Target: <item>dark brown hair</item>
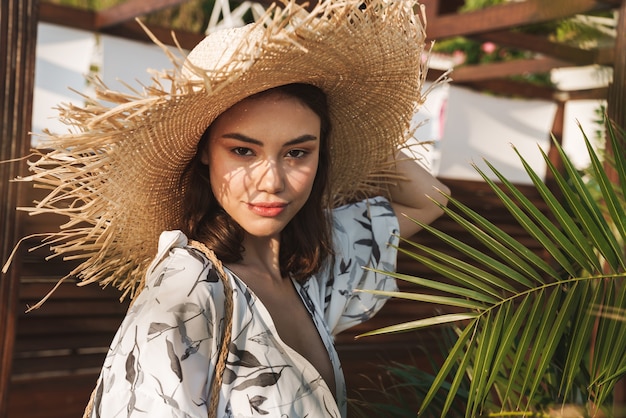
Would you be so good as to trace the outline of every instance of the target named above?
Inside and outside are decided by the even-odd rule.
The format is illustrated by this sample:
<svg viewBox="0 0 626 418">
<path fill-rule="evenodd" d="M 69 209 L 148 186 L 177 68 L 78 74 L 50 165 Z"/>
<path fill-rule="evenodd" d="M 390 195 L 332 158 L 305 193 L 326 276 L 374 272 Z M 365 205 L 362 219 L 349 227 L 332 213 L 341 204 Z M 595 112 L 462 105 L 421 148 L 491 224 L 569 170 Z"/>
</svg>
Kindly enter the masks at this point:
<svg viewBox="0 0 626 418">
<path fill-rule="evenodd" d="M 292 277 L 302 282 L 319 271 L 324 261 L 332 252 L 330 222 L 328 217 L 330 165 L 330 150 L 329 137 L 331 126 L 326 95 L 320 88 L 307 84 L 296 83 L 277 87 L 255 94 L 249 98 L 259 97 L 271 93 L 277 93 L 298 99 L 318 115 L 321 120 L 319 162 L 311 193 L 306 203 L 282 231 L 279 258 L 281 273 L 284 277 Z M 196 154 L 186 167 L 181 177 L 181 184 L 187 185 L 184 189 L 184 215 L 182 229 L 188 237 L 202 242 L 212 249 L 220 260 L 225 263 L 234 263 L 242 260 L 244 231 L 221 207 L 212 192 L 208 167 L 201 162 L 201 155 L 209 140 L 211 126 L 203 135 L 198 145 Z"/>
</svg>

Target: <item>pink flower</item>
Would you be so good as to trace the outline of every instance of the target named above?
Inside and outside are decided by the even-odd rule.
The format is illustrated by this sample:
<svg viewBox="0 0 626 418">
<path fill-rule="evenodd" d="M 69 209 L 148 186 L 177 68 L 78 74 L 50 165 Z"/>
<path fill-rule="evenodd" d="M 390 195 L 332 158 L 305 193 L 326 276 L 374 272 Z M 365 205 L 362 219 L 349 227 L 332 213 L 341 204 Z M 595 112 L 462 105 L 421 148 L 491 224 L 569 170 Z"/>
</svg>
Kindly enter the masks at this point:
<svg viewBox="0 0 626 418">
<path fill-rule="evenodd" d="M 481 45 L 481 50 L 486 53 L 489 54 L 493 53 L 496 49 L 496 45 L 494 43 L 490 42 L 486 42 Z"/>
<path fill-rule="evenodd" d="M 453 53 L 452 57 L 453 59 L 454 65 L 458 65 L 463 64 L 466 60 L 466 53 L 460 50 L 455 50 Z"/>
</svg>

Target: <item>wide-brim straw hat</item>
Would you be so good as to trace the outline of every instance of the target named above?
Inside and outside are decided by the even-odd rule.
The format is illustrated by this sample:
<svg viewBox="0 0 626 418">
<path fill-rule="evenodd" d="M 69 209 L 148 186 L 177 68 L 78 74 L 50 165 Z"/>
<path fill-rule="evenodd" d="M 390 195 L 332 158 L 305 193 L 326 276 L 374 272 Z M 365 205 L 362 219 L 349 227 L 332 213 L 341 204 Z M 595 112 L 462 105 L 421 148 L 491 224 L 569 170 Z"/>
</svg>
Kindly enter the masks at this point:
<svg viewBox="0 0 626 418">
<path fill-rule="evenodd" d="M 310 12 L 291 1 L 273 8 L 253 25 L 211 33 L 183 59 L 171 55 L 174 69 L 154 75 L 152 84 L 135 95 L 113 91 L 96 82 L 94 97 L 87 97 L 85 106 L 64 105 L 60 116 L 71 128 L 70 134 L 49 134 L 41 144 L 39 159 L 29 163 L 32 175 L 22 178 L 49 189 L 49 194 L 27 210 L 34 214 L 51 213 L 66 215 L 69 220 L 45 239 L 54 255 L 83 260 L 71 273 L 86 283 L 97 282 L 114 285 L 132 296 L 141 285 L 146 268 L 155 255 L 159 235 L 163 230 L 180 229 L 184 192 L 178 185 L 182 170 L 194 155 L 201 136 L 218 115 L 249 95 L 277 86 L 292 83 L 308 83 L 319 87 L 327 94 L 332 125 L 331 141 L 331 195 L 337 204 L 361 197 L 384 182 L 389 156 L 410 137 L 412 118 L 423 98 L 421 90 L 425 79 L 425 36 L 423 14 L 416 2 L 407 0 L 336 0 L 319 2 Z"/>
</svg>

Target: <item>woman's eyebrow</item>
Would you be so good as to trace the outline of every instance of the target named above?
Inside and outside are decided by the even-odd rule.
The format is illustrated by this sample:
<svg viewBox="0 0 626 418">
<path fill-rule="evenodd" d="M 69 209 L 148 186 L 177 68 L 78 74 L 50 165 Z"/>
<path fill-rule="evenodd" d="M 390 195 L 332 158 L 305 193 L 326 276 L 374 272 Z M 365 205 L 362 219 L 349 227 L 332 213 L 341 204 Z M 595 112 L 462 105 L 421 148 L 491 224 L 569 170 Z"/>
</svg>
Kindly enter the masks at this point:
<svg viewBox="0 0 626 418">
<path fill-rule="evenodd" d="M 264 144 L 262 141 L 252 138 L 240 133 L 227 133 L 221 136 L 225 138 L 235 139 L 247 143 L 259 146 L 263 146 Z M 318 139 L 317 136 L 309 134 L 305 134 L 300 136 L 286 142 L 283 146 L 290 146 L 312 141 L 316 141 Z"/>
</svg>

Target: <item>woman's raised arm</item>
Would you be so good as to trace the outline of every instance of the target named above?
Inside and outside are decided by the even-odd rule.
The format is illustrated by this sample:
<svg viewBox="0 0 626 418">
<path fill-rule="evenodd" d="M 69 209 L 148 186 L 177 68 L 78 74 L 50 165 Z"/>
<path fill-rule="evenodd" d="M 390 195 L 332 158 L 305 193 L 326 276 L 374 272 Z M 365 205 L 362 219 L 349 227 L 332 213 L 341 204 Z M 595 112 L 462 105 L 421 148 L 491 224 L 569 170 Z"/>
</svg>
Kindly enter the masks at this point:
<svg viewBox="0 0 626 418">
<path fill-rule="evenodd" d="M 432 200 L 447 205 L 447 198 L 441 193 L 450 194 L 449 188 L 432 175 L 417 161 L 410 157 L 401 150 L 395 160 L 396 174 L 402 178 L 389 187 L 391 203 L 398 218 L 400 229 L 400 235 L 407 239 L 422 229 L 409 218 L 415 219 L 428 224 L 441 216 L 443 212 Z"/>
</svg>

